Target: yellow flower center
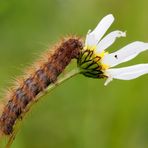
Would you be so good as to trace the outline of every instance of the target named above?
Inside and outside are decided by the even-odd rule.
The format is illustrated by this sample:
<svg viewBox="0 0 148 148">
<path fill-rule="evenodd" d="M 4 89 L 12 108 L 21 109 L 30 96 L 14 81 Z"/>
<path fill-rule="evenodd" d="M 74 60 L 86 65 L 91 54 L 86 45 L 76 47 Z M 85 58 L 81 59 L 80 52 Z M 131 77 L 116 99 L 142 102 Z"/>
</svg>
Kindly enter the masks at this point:
<svg viewBox="0 0 148 148">
<path fill-rule="evenodd" d="M 109 65 L 105 64 L 103 64 L 101 60 L 102 60 L 102 58 L 106 55 L 110 53 L 104 51 L 104 49 L 102 52 L 98 53 L 96 53 L 96 48 L 98 47 L 94 46 L 86 46 L 85 45 L 84 50 L 88 50 L 93 51 L 93 57 L 99 57 L 100 60 L 97 62 L 102 68 L 101 70 L 104 71 L 109 68 Z"/>
<path fill-rule="evenodd" d="M 108 54 L 108 52 L 103 51 L 99 53 L 97 51 L 97 47 L 95 46 L 87 46 L 89 45 L 85 46 L 81 52 L 77 62 L 78 66 L 79 67 L 82 74 L 88 77 L 95 78 L 106 78 L 105 72 L 109 67 L 110 66 L 103 63 L 103 59 L 106 54 Z"/>
<path fill-rule="evenodd" d="M 105 64 L 100 65 L 102 66 L 102 69 L 103 71 L 108 69 L 109 67 L 109 65 Z"/>
</svg>

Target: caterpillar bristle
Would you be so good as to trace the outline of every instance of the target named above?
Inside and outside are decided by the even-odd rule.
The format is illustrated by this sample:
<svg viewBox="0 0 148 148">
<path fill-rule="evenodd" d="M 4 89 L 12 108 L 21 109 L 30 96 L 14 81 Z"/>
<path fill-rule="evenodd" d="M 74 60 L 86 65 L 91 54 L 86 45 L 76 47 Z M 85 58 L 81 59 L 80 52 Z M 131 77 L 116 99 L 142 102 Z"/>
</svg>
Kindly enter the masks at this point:
<svg viewBox="0 0 148 148">
<path fill-rule="evenodd" d="M 77 58 L 81 49 L 83 47 L 81 39 L 77 37 L 67 37 L 65 38 L 64 38 L 50 50 L 46 51 L 37 62 L 36 62 L 25 71 L 23 76 L 20 78 L 13 80 L 15 81 L 14 86 L 5 93 L 6 94 L 5 98 L 6 102 L 2 107 L 0 106 L 2 113 L 1 112 L 0 123 L 0 132 L 6 135 L 9 135 L 13 133 L 13 128 L 16 122 L 21 116 L 21 114 L 26 112 L 26 109 L 27 105 L 28 105 L 36 100 L 36 96 L 47 88 L 51 83 L 55 83 L 57 79 L 57 78 L 64 70 L 73 58 Z"/>
</svg>

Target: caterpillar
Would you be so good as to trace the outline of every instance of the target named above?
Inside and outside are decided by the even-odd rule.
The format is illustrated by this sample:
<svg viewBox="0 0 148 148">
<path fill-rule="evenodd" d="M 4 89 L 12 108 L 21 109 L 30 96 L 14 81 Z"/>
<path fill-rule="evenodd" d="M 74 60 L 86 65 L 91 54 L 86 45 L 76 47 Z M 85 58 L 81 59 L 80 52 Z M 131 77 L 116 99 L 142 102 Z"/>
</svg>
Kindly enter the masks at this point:
<svg viewBox="0 0 148 148">
<path fill-rule="evenodd" d="M 66 67 L 71 61 L 72 59 L 77 58 L 78 58 L 80 51 L 83 47 L 82 42 L 79 37 L 70 37 L 62 40 L 58 45 L 54 46 L 52 52 L 48 51 L 45 55 L 44 53 L 44 61 L 40 62 L 39 66 L 27 76 L 26 76 L 18 86 L 11 90 L 8 100 L 8 101 L 4 107 L 0 118 L 0 130 L 3 134 L 8 135 L 12 135 L 14 126 L 17 119 L 21 118 L 22 113 L 24 113 L 27 106 L 31 102 L 35 101 L 37 95 L 43 91 L 51 84 L 56 82 L 57 81 L 57 77 L 61 74 Z M 34 64 L 34 67 L 36 67 L 36 64 Z"/>
</svg>

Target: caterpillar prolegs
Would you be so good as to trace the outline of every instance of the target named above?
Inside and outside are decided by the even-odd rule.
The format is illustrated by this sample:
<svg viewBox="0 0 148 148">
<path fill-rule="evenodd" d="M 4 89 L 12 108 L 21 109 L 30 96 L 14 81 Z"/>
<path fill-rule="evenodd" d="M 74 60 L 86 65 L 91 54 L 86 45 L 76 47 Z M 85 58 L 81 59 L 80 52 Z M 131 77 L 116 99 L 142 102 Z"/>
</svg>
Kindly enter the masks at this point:
<svg viewBox="0 0 148 148">
<path fill-rule="evenodd" d="M 51 84 L 56 82 L 57 78 L 63 71 L 73 58 L 78 58 L 80 51 L 82 48 L 82 43 L 80 39 L 76 37 L 71 37 L 66 39 L 65 39 L 60 43 L 53 48 L 53 52 L 47 52 L 45 61 L 40 63 L 39 67 L 29 74 L 29 76 L 24 79 L 23 79 L 22 83 L 10 92 L 10 97 L 6 99 L 8 99 L 8 101 L 4 107 L 2 114 L 0 118 L 0 131 L 6 135 L 9 135 L 13 133 L 13 127 L 17 119 L 21 117 L 21 115 L 25 110 L 26 106 L 30 103 L 35 100 L 36 96 L 45 89 L 47 88 L 47 86 Z"/>
</svg>

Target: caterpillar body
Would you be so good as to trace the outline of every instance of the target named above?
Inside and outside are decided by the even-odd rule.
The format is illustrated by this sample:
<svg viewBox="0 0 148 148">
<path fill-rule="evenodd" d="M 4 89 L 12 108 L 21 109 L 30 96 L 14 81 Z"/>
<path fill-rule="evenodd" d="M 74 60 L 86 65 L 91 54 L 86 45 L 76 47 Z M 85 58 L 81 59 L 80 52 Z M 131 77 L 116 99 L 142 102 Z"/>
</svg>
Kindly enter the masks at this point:
<svg viewBox="0 0 148 148">
<path fill-rule="evenodd" d="M 28 104 L 34 101 L 35 101 L 36 96 L 45 89 L 52 83 L 56 82 L 57 78 L 63 71 L 73 58 L 78 58 L 79 53 L 82 48 L 82 43 L 80 39 L 76 37 L 71 37 L 66 39 L 65 39 L 60 43 L 53 48 L 53 53 L 48 53 L 47 51 L 46 57 L 46 61 L 42 62 L 38 68 L 32 72 L 29 76 L 24 79 L 23 79 L 22 83 L 10 92 L 10 97 L 6 99 L 8 99 L 8 101 L 4 107 L 2 114 L 0 118 L 0 129 L 3 134 L 8 135 L 12 134 L 13 132 L 13 128 L 17 119 L 21 117 L 21 114 L 25 112 L 25 109 Z"/>
</svg>

